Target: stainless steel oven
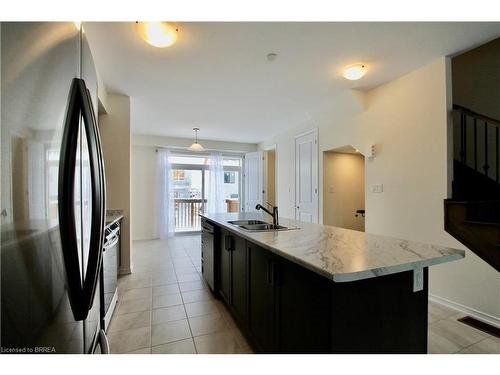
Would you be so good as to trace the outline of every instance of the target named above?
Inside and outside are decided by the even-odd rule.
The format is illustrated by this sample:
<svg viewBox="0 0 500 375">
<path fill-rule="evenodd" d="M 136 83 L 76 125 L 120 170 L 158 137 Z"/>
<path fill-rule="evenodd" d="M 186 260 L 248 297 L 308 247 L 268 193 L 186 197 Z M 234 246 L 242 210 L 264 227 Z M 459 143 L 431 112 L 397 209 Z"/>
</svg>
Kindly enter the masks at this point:
<svg viewBox="0 0 500 375">
<path fill-rule="evenodd" d="M 202 219 L 202 227 L 201 250 L 202 274 L 212 291 L 215 291 L 215 269 L 214 265 L 215 249 L 215 230 L 214 226 L 210 224 L 206 219 Z"/>
</svg>

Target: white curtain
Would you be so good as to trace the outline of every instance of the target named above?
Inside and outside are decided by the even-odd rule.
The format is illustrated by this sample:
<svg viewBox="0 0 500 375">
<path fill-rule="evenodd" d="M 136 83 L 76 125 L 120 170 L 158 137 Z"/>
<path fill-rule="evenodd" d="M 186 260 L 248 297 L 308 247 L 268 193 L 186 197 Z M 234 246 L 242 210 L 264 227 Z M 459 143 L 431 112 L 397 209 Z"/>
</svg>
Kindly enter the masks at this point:
<svg viewBox="0 0 500 375">
<path fill-rule="evenodd" d="M 223 158 L 222 153 L 215 152 L 211 153 L 209 166 L 209 170 L 207 202 L 207 213 L 221 213 L 226 212 L 225 207 L 224 181 Z"/>
<path fill-rule="evenodd" d="M 169 162 L 170 150 L 159 149 L 157 153 L 157 213 L 158 233 L 160 240 L 174 235 L 175 220 L 174 213 L 175 209 L 173 191 L 173 183 L 171 170 L 171 166 Z"/>
</svg>

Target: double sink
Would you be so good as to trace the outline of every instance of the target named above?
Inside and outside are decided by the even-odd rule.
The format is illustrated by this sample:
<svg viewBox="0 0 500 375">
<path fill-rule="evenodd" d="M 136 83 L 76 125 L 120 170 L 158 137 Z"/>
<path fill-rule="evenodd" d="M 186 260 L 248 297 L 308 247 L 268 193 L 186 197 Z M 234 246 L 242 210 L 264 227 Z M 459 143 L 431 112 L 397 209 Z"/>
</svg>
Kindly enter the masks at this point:
<svg viewBox="0 0 500 375">
<path fill-rule="evenodd" d="M 229 221 L 227 222 L 247 231 L 280 231 L 289 230 L 290 228 L 283 226 L 279 225 L 275 225 L 259 220 L 237 220 L 235 221 Z"/>
</svg>

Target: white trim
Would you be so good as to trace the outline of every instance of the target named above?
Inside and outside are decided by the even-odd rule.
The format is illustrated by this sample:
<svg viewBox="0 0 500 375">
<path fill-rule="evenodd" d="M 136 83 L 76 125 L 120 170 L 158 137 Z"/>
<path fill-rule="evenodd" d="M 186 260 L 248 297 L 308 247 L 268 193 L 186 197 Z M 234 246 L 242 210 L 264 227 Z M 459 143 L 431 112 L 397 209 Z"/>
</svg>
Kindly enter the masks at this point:
<svg viewBox="0 0 500 375">
<path fill-rule="evenodd" d="M 479 320 L 494 326 L 500 329 L 500 318 L 495 317 L 491 315 L 484 313 L 474 309 L 435 295 L 429 293 L 429 300 L 433 302 L 437 303 L 449 308 L 473 317 Z"/>
<path fill-rule="evenodd" d="M 320 215 L 320 188 L 319 184 L 320 168 L 320 160 L 319 137 L 319 129 L 317 127 L 294 136 L 293 146 L 294 152 L 294 185 L 295 189 L 294 196 L 294 204 L 293 209 L 295 213 L 295 219 L 297 219 L 297 139 L 310 134 L 314 134 L 315 138 L 316 156 L 316 177 L 315 182 L 316 188 L 316 202 L 317 200 L 316 209 L 316 223 L 322 223 L 322 212 Z"/>
<path fill-rule="evenodd" d="M 275 154 L 275 205 L 279 207 L 279 174 L 278 149 L 278 145 L 279 144 L 275 143 L 271 145 L 270 144 L 267 148 L 263 148 L 264 151 L 274 150 Z"/>
<path fill-rule="evenodd" d="M 125 275 L 132 274 L 132 266 L 128 267 L 124 266 L 120 266 L 120 267 L 118 271 L 118 275 Z"/>
</svg>

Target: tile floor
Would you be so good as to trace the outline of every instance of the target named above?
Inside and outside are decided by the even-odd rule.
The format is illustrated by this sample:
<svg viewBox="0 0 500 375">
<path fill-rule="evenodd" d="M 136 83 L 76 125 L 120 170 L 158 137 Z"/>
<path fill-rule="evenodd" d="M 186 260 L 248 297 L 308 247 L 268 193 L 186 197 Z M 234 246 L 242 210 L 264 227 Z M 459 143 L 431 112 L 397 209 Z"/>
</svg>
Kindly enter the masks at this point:
<svg viewBox="0 0 500 375">
<path fill-rule="evenodd" d="M 179 236 L 168 240 L 134 241 L 132 246 L 133 274 L 120 277 L 118 285 L 119 301 L 108 332 L 112 353 L 158 354 L 175 353 L 252 353 L 252 350 L 236 326 L 223 304 L 212 296 L 201 276 L 200 253 L 200 234 Z M 500 340 L 455 320 L 461 316 L 455 311 L 434 303 L 429 303 L 429 353 L 500 353 Z"/>
<path fill-rule="evenodd" d="M 133 274 L 120 277 L 118 284 L 119 301 L 108 332 L 112 353 L 134 353 L 138 354 L 151 353 L 155 354 L 176 353 L 194 354 L 199 353 L 251 353 L 252 351 L 222 303 L 214 298 L 201 277 L 200 234 L 179 236 L 168 240 L 134 241 L 132 247 Z"/>
</svg>

